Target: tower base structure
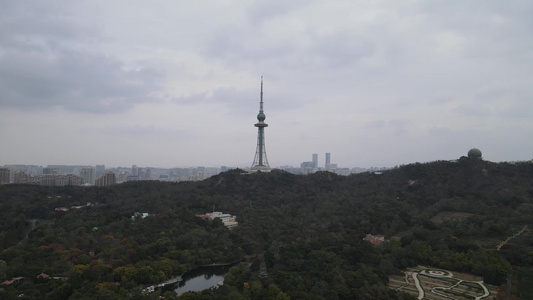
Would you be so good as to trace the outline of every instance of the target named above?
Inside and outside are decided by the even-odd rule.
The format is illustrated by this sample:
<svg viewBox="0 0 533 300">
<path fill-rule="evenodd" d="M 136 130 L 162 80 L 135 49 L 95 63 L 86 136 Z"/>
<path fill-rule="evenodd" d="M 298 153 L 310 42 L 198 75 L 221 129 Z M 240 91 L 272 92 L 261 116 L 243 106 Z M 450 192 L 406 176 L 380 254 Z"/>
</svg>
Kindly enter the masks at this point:
<svg viewBox="0 0 533 300">
<path fill-rule="evenodd" d="M 268 166 L 262 166 L 256 165 L 258 166 L 253 166 L 249 171 L 250 173 L 261 172 L 270 172 L 271 170 L 272 169 Z"/>
</svg>

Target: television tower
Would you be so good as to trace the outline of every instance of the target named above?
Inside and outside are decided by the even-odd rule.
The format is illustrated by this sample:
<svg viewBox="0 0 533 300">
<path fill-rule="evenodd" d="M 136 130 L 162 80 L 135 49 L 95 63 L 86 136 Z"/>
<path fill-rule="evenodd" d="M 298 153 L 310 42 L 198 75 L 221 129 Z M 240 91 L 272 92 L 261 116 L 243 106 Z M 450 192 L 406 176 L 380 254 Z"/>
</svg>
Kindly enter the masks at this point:
<svg viewBox="0 0 533 300">
<path fill-rule="evenodd" d="M 266 116 L 263 111 L 263 78 L 261 75 L 260 108 L 259 113 L 257 116 L 258 122 L 253 126 L 258 127 L 258 133 L 257 146 L 254 160 L 250 171 L 253 172 L 261 171 L 262 172 L 270 172 L 270 168 L 268 163 L 265 146 L 264 129 L 269 124 L 264 123 Z"/>
</svg>

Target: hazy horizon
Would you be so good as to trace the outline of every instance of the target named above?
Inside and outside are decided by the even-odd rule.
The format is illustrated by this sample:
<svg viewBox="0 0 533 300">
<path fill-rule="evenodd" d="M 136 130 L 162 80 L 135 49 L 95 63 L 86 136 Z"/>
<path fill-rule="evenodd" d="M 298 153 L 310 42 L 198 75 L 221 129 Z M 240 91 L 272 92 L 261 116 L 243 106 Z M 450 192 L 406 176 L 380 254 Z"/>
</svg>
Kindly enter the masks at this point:
<svg viewBox="0 0 533 300">
<path fill-rule="evenodd" d="M 104 163 L 106 169 L 119 168 L 130 168 L 134 165 L 140 168 L 172 169 L 179 168 L 195 168 L 199 167 L 214 168 L 228 167 L 229 168 L 240 168 L 242 169 L 249 168 L 252 164 L 230 165 L 226 165 L 222 164 L 218 165 L 208 165 L 204 164 L 194 165 L 161 166 L 151 165 L 138 165 L 134 163 L 129 165 L 105 165 Z M 452 161 L 460 159 L 463 156 L 467 157 L 467 153 L 465 153 L 459 157 L 450 159 L 438 159 L 431 161 L 416 161 L 393 165 L 367 165 L 369 166 L 357 165 L 344 166 L 336 164 L 338 168 L 351 168 L 349 169 L 358 168 L 366 169 L 377 168 L 393 168 L 416 163 L 430 163 L 440 161 Z M 42 167 L 51 166 L 90 166 L 103 165 L 98 163 L 94 164 L 71 164 L 53 163 L 39 164 L 17 163 L 7 163 L 3 165 L 33 165 Z M 274 169 L 278 169 L 282 167 L 289 166 L 300 168 L 301 162 L 312 161 L 310 160 L 303 160 L 294 164 L 277 165 L 269 164 Z M 483 160 L 495 163 L 504 163 L 527 162 L 533 161 L 532 159 L 522 160 L 515 160 L 493 161 L 488 160 L 483 157 Z M 319 159 L 319 169 L 323 169 L 325 168 L 324 164 Z"/>
</svg>

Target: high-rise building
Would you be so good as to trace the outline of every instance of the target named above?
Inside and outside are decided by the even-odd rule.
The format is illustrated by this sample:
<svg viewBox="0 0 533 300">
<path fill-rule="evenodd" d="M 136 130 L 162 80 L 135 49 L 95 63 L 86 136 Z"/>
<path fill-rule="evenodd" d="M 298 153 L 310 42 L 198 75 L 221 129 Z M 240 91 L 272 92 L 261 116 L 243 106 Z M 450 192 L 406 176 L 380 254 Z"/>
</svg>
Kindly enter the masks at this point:
<svg viewBox="0 0 533 300">
<path fill-rule="evenodd" d="M 30 176 L 24 171 L 16 171 L 14 175 L 14 183 L 18 184 L 22 184 L 29 183 L 30 181 Z"/>
<path fill-rule="evenodd" d="M 330 170 L 331 168 L 331 154 L 329 153 L 325 153 L 325 166 L 326 170 Z"/>
<path fill-rule="evenodd" d="M 91 167 L 85 167 L 87 168 L 82 168 L 82 170 L 80 172 L 80 178 L 81 176 L 84 180 L 84 183 L 92 185 L 94 185 L 95 181 L 95 168 Z"/>
<path fill-rule="evenodd" d="M 134 176 L 139 176 L 139 169 L 135 164 L 134 166 L 133 164 L 132 169 L 131 175 Z"/>
<path fill-rule="evenodd" d="M 313 168 L 316 169 L 318 168 L 318 154 L 312 154 Z"/>
<path fill-rule="evenodd" d="M 115 173 L 111 172 L 107 172 L 106 174 L 101 177 L 97 178 L 95 181 L 95 186 L 101 187 L 106 186 L 108 186 L 116 184 L 116 180 Z"/>
<path fill-rule="evenodd" d="M 259 113 L 257 116 L 258 122 L 253 126 L 258 127 L 258 135 L 256 152 L 252 166 L 250 170 L 251 172 L 255 172 L 259 171 L 264 172 L 268 172 L 271 170 L 269 166 L 266 153 L 264 132 L 264 128 L 269 125 L 263 122 L 266 118 L 263 109 L 263 77 L 261 77 L 260 105 Z"/>
<path fill-rule="evenodd" d="M 0 168 L 0 184 L 6 184 L 10 183 L 10 169 L 6 168 Z"/>
</svg>

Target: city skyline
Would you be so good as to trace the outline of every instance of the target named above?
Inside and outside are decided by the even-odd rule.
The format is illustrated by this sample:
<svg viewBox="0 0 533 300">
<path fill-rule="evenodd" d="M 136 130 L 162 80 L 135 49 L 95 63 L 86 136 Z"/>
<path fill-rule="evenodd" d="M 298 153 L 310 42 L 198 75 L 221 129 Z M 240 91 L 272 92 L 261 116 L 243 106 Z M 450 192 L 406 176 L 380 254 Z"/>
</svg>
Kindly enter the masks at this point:
<svg viewBox="0 0 533 300">
<path fill-rule="evenodd" d="M 249 165 L 238 166 L 234 165 L 207 165 L 203 164 L 199 165 L 162 167 L 149 165 L 137 166 L 136 164 L 128 165 L 116 165 L 92 164 L 35 164 L 19 163 L 17 164 L 7 163 L 0 166 L 0 168 L 5 167 L 10 167 L 16 169 L 17 166 L 33 167 L 37 167 L 51 170 L 45 170 L 45 174 L 52 171 L 52 169 L 60 167 L 77 167 L 81 169 L 86 168 L 93 168 L 97 173 L 99 168 L 101 168 L 100 173 L 105 169 L 129 169 L 142 168 L 165 169 L 196 168 L 200 167 L 217 168 L 223 168 L 221 169 L 231 168 L 250 169 Z M 306 157 L 302 157 L 299 161 L 292 164 L 284 165 L 277 165 L 273 168 L 281 169 L 283 167 L 296 167 L 302 163 L 313 163 L 313 168 L 327 170 L 328 168 L 328 157 L 330 160 L 331 153 L 326 152 L 322 161 L 318 157 L 318 153 L 307 154 L 312 156 L 312 161 L 305 161 Z M 371 166 L 370 168 L 387 167 L 385 166 Z M 357 168 L 360 166 L 350 167 L 351 168 Z M 338 166 L 344 168 L 346 166 Z M 316 165 L 315 162 L 315 157 L 316 159 Z"/>
<path fill-rule="evenodd" d="M 52 165 L 42 166 L 18 164 L 0 166 L 0 184 L 27 184 L 47 186 L 63 186 L 67 185 L 74 186 L 105 186 L 132 181 L 147 180 L 155 180 L 171 182 L 190 181 L 200 181 L 234 168 L 225 166 L 217 167 L 209 167 L 201 166 L 185 168 L 170 168 L 140 167 L 136 165 L 129 167 L 107 167 L 103 165 L 90 166 L 84 165 Z M 347 168 L 331 163 L 331 153 L 325 153 L 324 166 L 318 166 L 318 154 L 314 153 L 311 161 L 304 161 L 297 167 L 287 165 L 276 168 L 296 175 L 306 175 L 321 171 L 327 171 L 346 176 L 355 173 L 382 171 L 390 168 L 377 167 L 367 168 Z M 255 160 L 252 167 L 243 169 L 249 172 L 270 172 L 271 168 L 266 164 L 256 164 Z M 261 123 L 265 118 L 260 116 L 262 112 L 262 108 L 257 120 Z M 468 154 L 475 150 L 479 152 L 480 158 L 482 154 L 476 149 L 471 149 Z M 261 133 L 257 139 L 261 141 Z M 258 145 L 263 144 L 258 141 Z"/>
<path fill-rule="evenodd" d="M 321 166 L 324 153 L 332 153 L 334 164 L 345 167 L 392 167 L 411 163 L 458 159 L 472 148 L 479 148 L 487 161 L 524 161 L 533 159 L 533 89 L 533 26 L 530 16 L 533 12 L 533 3 L 472 1 L 418 2 L 376 1 L 367 3 L 339 1 L 239 1 L 210 3 L 153 1 L 149 3 L 138 1 L 45 2 L 35 3 L 14 1 L 4 3 L 0 16 L 0 135 L 1 147 L 0 164 L 65 165 L 147 166 L 165 168 L 201 166 L 220 166 L 249 167 L 258 135 L 251 127 L 257 111 L 257 79 L 263 74 L 268 85 L 268 161 L 271 167 L 298 165 L 318 152 Z"/>
</svg>

